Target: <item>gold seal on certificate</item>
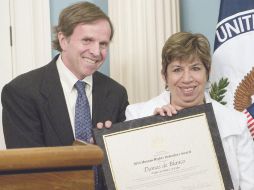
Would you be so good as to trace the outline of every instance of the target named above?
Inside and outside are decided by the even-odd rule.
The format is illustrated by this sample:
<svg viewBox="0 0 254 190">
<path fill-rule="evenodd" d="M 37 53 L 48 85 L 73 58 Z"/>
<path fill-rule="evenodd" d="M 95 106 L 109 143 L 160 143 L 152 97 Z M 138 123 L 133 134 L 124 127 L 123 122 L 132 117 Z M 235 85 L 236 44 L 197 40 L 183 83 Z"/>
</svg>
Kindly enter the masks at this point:
<svg viewBox="0 0 254 190">
<path fill-rule="evenodd" d="M 176 190 L 229 190 L 233 188 L 227 164 L 218 129 L 211 104 L 207 104 L 182 110 L 176 115 L 171 117 L 153 116 L 125 122 L 120 123 L 113 125 L 111 129 L 94 130 L 95 139 L 98 145 L 103 149 L 105 157 L 102 165 L 108 189 L 113 190 L 167 190 L 171 189 Z"/>
</svg>

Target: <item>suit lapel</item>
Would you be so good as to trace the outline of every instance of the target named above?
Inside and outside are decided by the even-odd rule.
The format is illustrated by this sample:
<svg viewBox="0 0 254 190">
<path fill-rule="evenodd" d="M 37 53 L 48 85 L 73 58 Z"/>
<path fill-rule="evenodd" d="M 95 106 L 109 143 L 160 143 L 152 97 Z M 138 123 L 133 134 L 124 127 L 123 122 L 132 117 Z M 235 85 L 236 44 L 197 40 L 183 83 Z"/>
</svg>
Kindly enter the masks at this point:
<svg viewBox="0 0 254 190">
<path fill-rule="evenodd" d="M 93 126 L 96 126 L 97 122 L 103 122 L 104 120 L 103 118 L 105 115 L 104 105 L 106 101 L 107 97 L 107 88 L 104 86 L 106 85 L 105 82 L 102 82 L 99 75 L 98 76 L 98 72 L 95 72 L 93 75 L 93 93 L 92 91 L 93 100 L 92 107 L 93 105 L 92 113 L 92 118 Z"/>
<path fill-rule="evenodd" d="M 59 139 L 62 143 L 64 145 L 72 143 L 74 139 L 73 133 L 71 125 L 67 107 L 62 87 L 57 69 L 56 65 L 56 61 L 58 56 L 56 56 L 46 69 L 44 80 L 41 87 L 41 92 L 45 98 L 45 102 L 44 107 L 45 111 L 47 114 L 52 127 L 56 132 Z"/>
</svg>

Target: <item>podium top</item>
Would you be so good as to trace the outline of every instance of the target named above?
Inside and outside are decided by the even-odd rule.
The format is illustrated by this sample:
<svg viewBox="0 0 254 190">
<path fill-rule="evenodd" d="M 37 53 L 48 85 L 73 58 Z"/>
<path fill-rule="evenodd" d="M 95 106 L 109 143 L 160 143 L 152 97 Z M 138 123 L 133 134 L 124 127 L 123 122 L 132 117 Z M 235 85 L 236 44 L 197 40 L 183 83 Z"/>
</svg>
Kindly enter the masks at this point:
<svg viewBox="0 0 254 190">
<path fill-rule="evenodd" d="M 87 144 L 82 146 L 72 146 L 50 147 L 29 148 L 25 148 L 2 150 L 0 152 L 0 171 L 24 170 L 27 169 L 37 169 L 65 167 L 65 168 L 72 167 L 81 167 L 97 165 L 101 163 L 103 158 L 103 151 L 96 145 Z"/>
</svg>

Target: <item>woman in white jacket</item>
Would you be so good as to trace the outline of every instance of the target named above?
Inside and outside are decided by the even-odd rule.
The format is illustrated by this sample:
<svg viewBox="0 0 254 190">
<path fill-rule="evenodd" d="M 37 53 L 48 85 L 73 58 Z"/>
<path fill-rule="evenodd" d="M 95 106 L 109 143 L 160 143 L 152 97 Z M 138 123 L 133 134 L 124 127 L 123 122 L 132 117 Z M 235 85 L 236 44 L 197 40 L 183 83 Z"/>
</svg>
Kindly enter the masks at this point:
<svg viewBox="0 0 254 190">
<path fill-rule="evenodd" d="M 161 72 L 166 85 L 166 91 L 154 98 L 146 102 L 129 105 L 126 111 L 126 116 L 127 120 L 135 119 L 152 115 L 156 113 L 169 115 L 176 114 L 178 110 L 199 105 L 210 102 L 212 103 L 222 142 L 229 168 L 229 169 L 235 190 L 254 190 L 254 144 L 247 127 L 246 117 L 241 113 L 226 107 L 211 99 L 208 94 L 205 93 L 206 84 L 209 78 L 209 74 L 211 66 L 211 59 L 209 42 L 206 37 L 201 34 L 193 34 L 184 32 L 180 32 L 171 36 L 164 45 L 162 53 L 162 70 Z"/>
</svg>

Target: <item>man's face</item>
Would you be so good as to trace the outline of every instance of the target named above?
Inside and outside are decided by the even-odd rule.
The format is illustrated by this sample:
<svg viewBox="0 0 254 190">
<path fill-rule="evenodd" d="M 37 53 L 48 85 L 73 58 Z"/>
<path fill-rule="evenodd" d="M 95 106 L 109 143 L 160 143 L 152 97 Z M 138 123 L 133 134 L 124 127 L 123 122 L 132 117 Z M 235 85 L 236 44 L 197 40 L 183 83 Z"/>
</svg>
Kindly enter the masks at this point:
<svg viewBox="0 0 254 190">
<path fill-rule="evenodd" d="M 107 20 L 102 19 L 88 24 L 79 24 L 75 27 L 73 32 L 71 36 L 67 37 L 60 32 L 58 36 L 62 50 L 62 59 L 67 68 L 80 80 L 84 79 L 85 77 L 93 74 L 97 70 L 98 70 L 103 63 L 105 61 L 110 40 L 111 30 L 110 26 Z"/>
</svg>

